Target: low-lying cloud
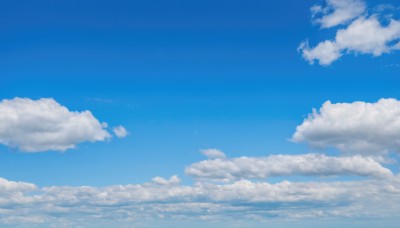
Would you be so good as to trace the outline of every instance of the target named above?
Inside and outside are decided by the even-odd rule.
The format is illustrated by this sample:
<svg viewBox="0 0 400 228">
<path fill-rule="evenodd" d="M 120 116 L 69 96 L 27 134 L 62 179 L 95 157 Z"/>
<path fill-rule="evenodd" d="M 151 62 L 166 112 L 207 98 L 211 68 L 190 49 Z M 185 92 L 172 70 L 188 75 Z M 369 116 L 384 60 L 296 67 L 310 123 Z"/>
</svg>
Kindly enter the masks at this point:
<svg viewBox="0 0 400 228">
<path fill-rule="evenodd" d="M 312 176 L 332 176 L 343 175 L 366 176 L 380 178 L 391 177 L 392 173 L 389 169 L 385 168 L 378 162 L 374 159 L 370 157 L 355 156 L 337 157 L 332 157 L 321 154 L 306 154 L 302 155 L 272 155 L 265 157 L 245 157 L 221 159 L 209 159 L 192 164 L 184 170 L 186 174 L 200 180 L 209 180 L 228 181 L 244 179 L 266 179 L 270 177 L 281 176 L 291 176 L 295 175 Z"/>
</svg>

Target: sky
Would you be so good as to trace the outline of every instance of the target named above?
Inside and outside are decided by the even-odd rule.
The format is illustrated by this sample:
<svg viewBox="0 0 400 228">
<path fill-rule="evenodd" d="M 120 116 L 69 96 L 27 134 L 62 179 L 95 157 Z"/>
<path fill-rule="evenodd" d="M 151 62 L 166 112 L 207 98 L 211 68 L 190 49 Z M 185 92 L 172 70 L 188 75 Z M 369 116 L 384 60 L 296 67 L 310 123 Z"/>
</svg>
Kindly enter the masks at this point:
<svg viewBox="0 0 400 228">
<path fill-rule="evenodd" d="M 204 227 L 294 227 L 395 227 L 400 221 L 400 179 L 398 166 L 400 147 L 400 91 L 399 87 L 400 17 L 400 4 L 393 0 L 316 0 L 306 1 L 278 0 L 226 1 L 140 0 L 136 1 L 106 0 L 91 1 L 5 0 L 0 2 L 0 225 L 7 227 L 175 227 L 183 226 Z"/>
</svg>

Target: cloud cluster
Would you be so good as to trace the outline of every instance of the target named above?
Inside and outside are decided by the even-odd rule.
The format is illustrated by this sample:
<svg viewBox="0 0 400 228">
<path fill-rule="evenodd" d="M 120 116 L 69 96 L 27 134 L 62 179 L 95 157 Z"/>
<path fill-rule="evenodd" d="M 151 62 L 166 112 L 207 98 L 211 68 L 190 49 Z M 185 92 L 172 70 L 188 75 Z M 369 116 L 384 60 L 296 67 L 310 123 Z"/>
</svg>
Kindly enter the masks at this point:
<svg viewBox="0 0 400 228">
<path fill-rule="evenodd" d="M 49 186 L 39 187 L 31 183 L 10 181 L 0 177 L 0 224 L 52 225 L 58 227 L 95 226 L 138 225 L 149 224 L 155 221 L 172 221 L 201 219 L 207 221 L 257 221 L 270 223 L 271 218 L 285 219 L 324 218 L 398 218 L 397 213 L 400 209 L 400 176 L 385 166 L 386 158 L 384 152 L 399 150 L 400 120 L 400 102 L 394 99 L 382 99 L 375 103 L 358 102 L 333 104 L 327 101 L 318 112 L 316 110 L 297 128 L 292 140 L 296 142 L 305 142 L 316 147 L 335 147 L 342 151 L 356 154 L 329 156 L 323 154 L 271 155 L 263 157 L 244 157 L 230 158 L 218 149 L 205 149 L 200 152 L 208 158 L 185 167 L 185 174 L 194 179 L 192 184 L 182 184 L 177 174 L 169 178 L 155 177 L 148 182 L 141 184 L 117 185 L 101 187 L 83 186 Z M 268 177 L 285 176 L 286 180 L 276 183 L 268 183 Z M 292 176 L 308 176 L 308 181 L 293 181 Z M 329 176 L 352 177 L 363 177 L 345 179 L 341 178 L 333 179 Z"/>
<path fill-rule="evenodd" d="M 315 109 L 302 124 L 298 126 L 292 138 L 293 142 L 307 142 L 311 147 L 320 148 L 334 147 L 343 152 L 362 154 L 383 154 L 389 151 L 400 152 L 400 101 L 393 99 L 381 99 L 374 103 L 358 102 L 333 104 L 328 101 L 324 103 L 318 113 Z"/>
<path fill-rule="evenodd" d="M 385 53 L 389 53 L 399 49 L 400 35 L 400 21 L 395 19 L 390 15 L 380 15 L 379 13 L 369 14 L 364 2 L 360 0 L 327 0 L 326 7 L 316 5 L 311 8 L 314 22 L 320 24 L 321 28 L 329 28 L 344 24 L 346 27 L 337 30 L 335 38 L 331 40 L 326 40 L 321 42 L 314 47 L 310 47 L 308 41 L 302 42 L 298 49 L 301 53 L 304 59 L 312 64 L 317 61 L 321 65 L 329 65 L 341 57 L 344 53 L 367 54 L 375 56 L 379 56 Z"/>
<path fill-rule="evenodd" d="M 306 154 L 302 155 L 272 155 L 265 157 L 243 157 L 228 159 L 211 159 L 194 163 L 185 169 L 186 174 L 200 180 L 211 180 L 228 181 L 244 179 L 264 179 L 275 176 L 289 176 L 296 175 L 319 176 L 349 175 L 379 177 L 377 178 L 391 177 L 392 173 L 389 169 L 385 168 L 378 162 L 374 159 L 370 157 L 355 156 L 347 157 L 331 157 L 320 154 Z"/>
<path fill-rule="evenodd" d="M 77 144 L 84 142 L 104 141 L 111 137 L 110 133 L 106 130 L 107 123 L 101 123 L 94 117 L 90 111 L 84 111 L 80 112 L 72 111 L 61 105 L 51 98 L 43 98 L 38 100 L 34 100 L 27 98 L 15 98 L 9 100 L 5 99 L 0 102 L 0 144 L 17 148 L 21 151 L 26 152 L 39 152 L 52 150 L 55 151 L 64 151 L 68 149 L 75 148 Z M 126 136 L 127 132 L 122 126 L 116 127 L 116 133 L 118 137 Z"/>
<path fill-rule="evenodd" d="M 0 184 L 0 224 L 15 223 L 40 223 L 58 225 L 67 223 L 72 226 L 83 225 L 87 222 L 97 221 L 104 225 L 107 221 L 113 223 L 120 222 L 139 223 L 145 221 L 153 221 L 158 218 L 167 219 L 192 219 L 201 216 L 206 219 L 215 218 L 220 219 L 226 217 L 234 220 L 239 214 L 241 219 L 256 215 L 265 220 L 271 217 L 289 218 L 314 217 L 328 217 L 367 216 L 380 217 L 390 216 L 400 209 L 400 181 L 398 177 L 393 177 L 387 180 L 336 182 L 293 182 L 285 181 L 274 184 L 244 180 L 223 184 L 216 184 L 204 182 L 198 182 L 191 186 L 177 185 L 161 185 L 150 182 L 142 184 L 101 187 L 91 187 L 87 186 L 75 187 L 63 187 L 51 186 L 37 189 L 34 185 L 27 183 L 20 183 L 20 188 L 15 188 L 12 197 L 4 193 L 4 186 Z"/>
</svg>

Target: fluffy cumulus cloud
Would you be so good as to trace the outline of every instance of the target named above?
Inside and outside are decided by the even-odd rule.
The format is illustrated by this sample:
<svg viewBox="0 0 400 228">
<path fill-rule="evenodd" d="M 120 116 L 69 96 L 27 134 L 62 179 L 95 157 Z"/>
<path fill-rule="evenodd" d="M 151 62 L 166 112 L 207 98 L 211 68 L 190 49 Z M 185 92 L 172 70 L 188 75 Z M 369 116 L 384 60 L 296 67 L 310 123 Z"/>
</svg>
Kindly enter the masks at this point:
<svg viewBox="0 0 400 228">
<path fill-rule="evenodd" d="M 372 154 L 376 153 L 383 154 L 389 151 L 400 152 L 400 101 L 393 99 L 381 99 L 374 103 L 361 102 L 345 103 L 339 103 L 333 104 L 328 101 L 323 104 L 319 111 L 314 110 L 302 124 L 298 126 L 292 138 L 293 142 L 305 142 L 313 147 L 320 148 L 335 147 L 341 151 L 362 154 L 368 153 Z"/>
<path fill-rule="evenodd" d="M 186 168 L 185 173 L 197 179 L 206 180 L 212 180 L 229 181 L 241 179 L 264 179 L 275 176 L 290 176 L 294 175 L 321 176 L 346 175 L 366 176 L 379 177 L 377 178 L 391 177 L 392 173 L 389 169 L 385 168 L 377 161 L 370 157 L 355 156 L 347 157 L 331 157 L 319 154 L 306 154 L 304 155 L 272 155 L 265 157 L 243 157 L 228 159 L 211 159 L 195 163 Z"/>
<path fill-rule="evenodd" d="M 100 122 L 94 117 L 90 111 L 81 111 L 83 112 L 71 111 L 61 105 L 51 98 L 43 98 L 38 100 L 34 100 L 26 98 L 15 98 L 9 100 L 5 99 L 0 102 L 0 143 L 10 147 L 15 147 L 24 152 L 39 152 L 51 150 L 58 151 L 64 151 L 68 149 L 76 147 L 77 143 L 88 142 L 103 141 L 111 137 L 106 128 L 106 124 Z"/>
<path fill-rule="evenodd" d="M 322 28 L 328 28 L 343 24 L 346 26 L 337 30 L 334 39 L 322 41 L 312 48 L 307 41 L 301 43 L 298 49 L 301 53 L 304 59 L 308 61 L 312 64 L 317 61 L 321 65 L 329 65 L 338 59 L 344 54 L 348 53 L 363 54 L 367 54 L 375 56 L 379 56 L 385 53 L 389 53 L 399 49 L 400 33 L 400 21 L 394 18 L 393 15 L 381 15 L 380 13 L 368 14 L 364 3 L 360 0 L 327 0 L 325 7 L 319 5 L 313 6 L 311 10 L 314 22 L 320 24 Z"/>
</svg>

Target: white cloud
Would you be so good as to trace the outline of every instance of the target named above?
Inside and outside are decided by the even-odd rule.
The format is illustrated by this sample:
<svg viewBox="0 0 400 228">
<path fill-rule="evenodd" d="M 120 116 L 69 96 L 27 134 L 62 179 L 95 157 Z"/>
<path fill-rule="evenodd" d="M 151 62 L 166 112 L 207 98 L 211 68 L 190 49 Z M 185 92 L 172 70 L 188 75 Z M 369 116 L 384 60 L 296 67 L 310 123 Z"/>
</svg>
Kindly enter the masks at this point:
<svg viewBox="0 0 400 228">
<path fill-rule="evenodd" d="M 0 178 L 0 195 L 1 193 L 10 192 L 23 192 L 36 190 L 37 187 L 33 184 L 24 182 L 21 182 L 9 181 L 3 178 Z"/>
<path fill-rule="evenodd" d="M 26 98 L 15 98 L 9 100 L 5 99 L 0 102 L 0 143 L 10 147 L 17 147 L 20 151 L 27 152 L 39 152 L 51 150 L 60 151 L 64 151 L 71 148 L 75 148 L 76 144 L 83 142 L 103 141 L 111 136 L 104 128 L 100 122 L 94 117 L 90 111 L 74 112 L 61 105 L 51 98 L 44 98 L 37 100 L 33 100 Z"/>
<path fill-rule="evenodd" d="M 159 185 L 176 185 L 180 183 L 180 178 L 176 175 L 173 176 L 168 180 L 164 178 L 160 177 L 155 177 L 151 180 L 152 182 L 153 183 Z"/>
<path fill-rule="evenodd" d="M 362 17 L 353 22 L 347 29 L 343 29 L 338 31 L 336 37 L 336 43 L 339 48 L 343 50 L 353 51 L 357 53 L 367 54 L 371 54 L 375 56 L 379 56 L 384 53 L 388 53 L 395 47 L 389 43 L 396 41 L 400 38 L 400 22 L 392 19 L 387 26 L 383 26 L 379 21 L 377 17 L 372 16 L 368 18 Z"/>
<path fill-rule="evenodd" d="M 156 185 L 147 183 L 143 184 L 96 187 L 83 186 L 77 187 L 60 187 L 54 186 L 37 189 L 28 192 L 16 191 L 13 197 L 3 193 L 0 186 L 0 224 L 13 223 L 41 224 L 77 226 L 93 225 L 93 220 L 103 225 L 108 223 L 112 226 L 119 222 L 127 224 L 139 224 L 143 222 L 147 223 L 158 219 L 168 220 L 193 219 L 201 216 L 206 219 L 244 220 L 260 216 L 259 219 L 269 221 L 268 217 L 293 218 L 346 217 L 350 216 L 365 217 L 381 217 L 385 218 L 395 216 L 400 207 L 400 182 L 398 176 L 389 179 L 369 181 L 317 182 L 293 182 L 285 181 L 275 184 L 242 180 L 227 184 L 197 183 L 188 186 L 178 185 Z"/>
<path fill-rule="evenodd" d="M 298 51 L 302 52 L 302 56 L 312 64 L 313 64 L 315 60 L 318 60 L 320 65 L 328 65 L 332 63 L 334 61 L 341 57 L 341 51 L 338 47 L 335 42 L 330 41 L 326 41 L 319 43 L 316 47 L 312 48 L 309 47 L 309 45 L 308 41 L 301 43 L 298 49 Z"/>
<path fill-rule="evenodd" d="M 120 226 L 146 226 L 158 220 L 162 225 L 166 221 L 192 221 L 196 219 L 236 223 L 257 220 L 270 226 L 271 218 L 277 218 L 284 222 L 288 219 L 349 218 L 397 218 L 400 207 L 400 177 L 381 165 L 387 158 L 357 155 L 336 157 L 319 154 L 287 155 L 272 155 L 264 157 L 247 157 L 229 158 L 221 151 L 216 149 L 200 150 L 208 159 L 189 165 L 184 172 L 195 179 L 193 184 L 181 184 L 180 178 L 176 175 L 169 178 L 155 177 L 149 182 L 141 184 L 117 185 L 101 187 L 85 186 L 51 186 L 39 187 L 31 183 L 11 181 L 0 177 L 0 225 L 72 227 L 103 226 L 111 227 Z M 332 146 L 344 151 L 360 153 L 382 153 L 389 150 L 400 151 L 400 102 L 394 99 L 382 99 L 375 103 L 358 102 L 333 104 L 327 101 L 319 111 L 315 111 L 299 126 L 293 137 L 293 141 L 306 142 L 313 146 L 320 147 Z M 13 132 L 42 135 L 52 134 L 67 135 L 75 133 L 87 121 L 96 124 L 95 129 L 106 133 L 102 140 L 110 136 L 105 129 L 107 124 L 101 124 L 88 112 L 72 112 L 51 99 L 34 100 L 17 98 L 12 100 L 3 100 L 0 104 L 0 140 L 6 136 L 19 139 Z M 326 176 L 338 175 L 349 176 L 364 176 L 363 180 L 344 180 L 334 181 L 320 178 L 305 182 L 282 181 L 278 183 L 269 183 L 264 179 L 273 176 L 291 176 L 289 175 Z M 27 145 L 37 148 L 35 141 L 15 141 L 13 145 L 22 148 Z M 45 140 L 38 145 L 65 145 L 59 141 Z M 72 122 L 74 131 L 67 127 Z"/>
<path fill-rule="evenodd" d="M 123 138 L 127 136 L 129 133 L 124 127 L 120 125 L 121 126 L 114 127 L 113 130 L 114 134 L 119 138 Z"/>
<path fill-rule="evenodd" d="M 203 149 L 205 150 L 200 150 L 201 153 L 205 156 L 210 159 L 218 158 L 222 159 L 226 158 L 226 155 L 221 151 L 217 149 Z"/>
<path fill-rule="evenodd" d="M 375 103 L 358 102 L 333 104 L 328 101 L 324 103 L 318 113 L 315 109 L 302 124 L 298 126 L 292 138 L 293 142 L 305 142 L 313 147 L 320 148 L 334 147 L 342 151 L 356 153 L 384 153 L 388 151 L 400 152 L 400 101 L 393 99 L 381 99 Z"/>
<path fill-rule="evenodd" d="M 336 33 L 334 40 L 326 40 L 321 42 L 314 47 L 310 47 L 308 42 L 302 42 L 297 50 L 302 53 L 303 58 L 312 64 L 317 61 L 321 65 L 329 65 L 338 59 L 344 54 L 352 53 L 355 54 L 368 54 L 374 56 L 380 56 L 385 53 L 389 53 L 398 49 L 400 38 L 400 21 L 394 19 L 390 16 L 386 15 L 382 16 L 377 14 L 371 15 L 367 15 L 361 13 L 352 15 L 351 19 L 355 19 L 345 28 L 339 29 Z M 343 4 L 344 9 L 334 11 L 334 13 L 326 15 L 316 20 L 321 23 L 322 28 L 331 27 L 336 24 L 340 24 L 350 21 L 343 18 L 350 18 L 343 15 L 350 15 L 341 10 L 352 12 L 352 3 L 347 7 Z M 316 16 L 315 12 L 326 12 L 325 8 L 315 6 L 312 10 Z M 362 2 L 349 0 L 343 1 L 328 1 L 329 2 L 341 2 L 340 4 L 348 1 L 358 5 Z M 386 25 L 383 23 L 383 19 L 388 21 Z M 336 12 L 342 12 L 339 16 Z M 361 7 L 358 12 L 362 12 Z"/>
<path fill-rule="evenodd" d="M 312 16 L 314 22 L 320 24 L 322 28 L 328 28 L 347 23 L 348 22 L 364 14 L 366 10 L 366 5 L 363 1 L 359 0 L 326 0 L 326 5 L 324 6 L 320 5 L 316 5 L 311 8 Z"/>
<path fill-rule="evenodd" d="M 306 154 L 304 155 L 272 155 L 265 157 L 244 157 L 225 159 L 217 159 L 201 161 L 193 164 L 185 169 L 186 174 L 200 180 L 212 180 L 229 181 L 241 179 L 265 179 L 274 176 L 287 176 L 296 175 L 319 176 L 346 175 L 369 176 L 382 178 L 383 177 L 392 177 L 391 171 L 383 166 L 373 158 L 360 156 L 342 157 L 331 157 L 319 154 Z"/>
</svg>

